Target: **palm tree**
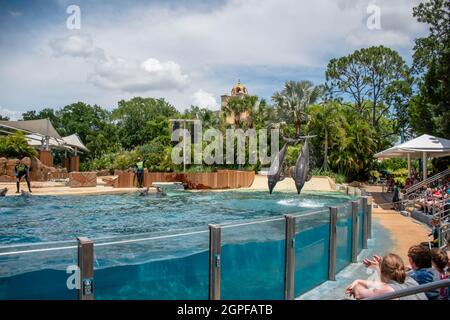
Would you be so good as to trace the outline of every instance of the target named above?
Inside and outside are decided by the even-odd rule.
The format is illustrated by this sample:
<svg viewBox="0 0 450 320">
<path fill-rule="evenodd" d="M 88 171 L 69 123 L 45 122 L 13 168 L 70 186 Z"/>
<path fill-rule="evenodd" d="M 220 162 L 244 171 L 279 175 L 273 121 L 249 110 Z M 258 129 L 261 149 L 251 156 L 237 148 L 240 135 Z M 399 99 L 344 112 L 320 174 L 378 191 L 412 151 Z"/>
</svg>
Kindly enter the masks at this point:
<svg viewBox="0 0 450 320">
<path fill-rule="evenodd" d="M 311 81 L 303 80 L 301 81 L 287 81 L 282 91 L 273 93 L 272 100 L 275 104 L 279 115 L 287 121 L 291 120 L 293 118 L 296 130 L 296 136 L 301 136 L 301 124 L 304 119 L 306 107 L 317 102 L 322 95 L 324 91 L 322 86 L 315 86 Z"/>
<path fill-rule="evenodd" d="M 345 132 L 342 125 L 345 121 L 345 116 L 339 111 L 339 105 L 329 102 L 318 105 L 313 105 L 308 108 L 308 115 L 310 116 L 310 120 L 308 123 L 308 132 L 317 134 L 321 138 L 323 137 L 322 141 L 323 147 L 323 155 L 324 155 L 322 167 L 324 171 L 328 171 L 328 154 L 329 146 L 334 143 L 335 138 L 345 136 Z"/>
<path fill-rule="evenodd" d="M 234 117 L 233 118 L 233 125 L 235 129 L 240 129 L 243 124 L 243 116 L 249 114 L 251 109 L 253 106 L 251 102 L 253 101 L 253 96 L 234 96 L 228 100 L 226 105 L 223 109 L 223 113 L 222 114 L 225 119 L 230 116 Z M 257 97 L 256 98 L 257 101 Z"/>
</svg>

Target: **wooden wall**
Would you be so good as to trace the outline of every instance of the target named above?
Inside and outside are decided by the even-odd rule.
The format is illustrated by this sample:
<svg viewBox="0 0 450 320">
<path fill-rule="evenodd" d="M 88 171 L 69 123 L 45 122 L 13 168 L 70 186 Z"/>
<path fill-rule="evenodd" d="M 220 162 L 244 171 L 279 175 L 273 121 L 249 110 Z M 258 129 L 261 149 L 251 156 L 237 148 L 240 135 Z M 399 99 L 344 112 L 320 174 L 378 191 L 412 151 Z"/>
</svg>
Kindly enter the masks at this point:
<svg viewBox="0 0 450 320">
<path fill-rule="evenodd" d="M 51 153 L 51 151 L 47 150 L 40 150 L 39 153 L 39 159 L 41 162 L 43 164 L 49 167 L 53 167 L 53 157 Z"/>
<path fill-rule="evenodd" d="M 197 173 L 174 173 L 152 172 L 144 171 L 144 187 L 150 187 L 155 182 L 182 182 L 189 189 L 224 189 L 248 187 L 252 186 L 256 174 L 252 171 L 222 170 L 218 170 L 217 172 Z M 121 172 L 113 185 L 120 188 L 132 188 L 137 186 L 137 178 L 133 172 Z"/>
</svg>

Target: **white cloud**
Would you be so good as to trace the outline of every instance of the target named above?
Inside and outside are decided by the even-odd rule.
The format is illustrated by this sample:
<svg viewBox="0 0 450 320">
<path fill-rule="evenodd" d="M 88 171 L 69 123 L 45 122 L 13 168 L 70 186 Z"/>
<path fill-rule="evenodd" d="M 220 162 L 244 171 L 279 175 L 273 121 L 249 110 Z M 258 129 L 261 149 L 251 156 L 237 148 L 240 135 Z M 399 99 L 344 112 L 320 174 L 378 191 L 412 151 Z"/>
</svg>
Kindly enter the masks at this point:
<svg viewBox="0 0 450 320">
<path fill-rule="evenodd" d="M 97 61 L 94 72 L 89 77 L 89 81 L 98 86 L 105 89 L 109 89 L 120 90 L 128 92 L 145 92 L 151 90 L 168 90 L 175 89 L 180 90 L 186 87 L 189 82 L 189 77 L 181 72 L 180 66 L 173 61 L 161 62 L 154 58 L 150 58 L 140 63 L 134 61 L 130 61 L 120 58 L 110 57 L 106 56 L 104 60 Z"/>
<path fill-rule="evenodd" d="M 9 117 L 11 121 L 12 120 L 18 120 L 20 117 L 21 119 L 21 112 L 15 110 L 11 110 L 6 108 L 3 108 L 1 105 L 0 108 L 0 115 L 5 117 Z"/>
<path fill-rule="evenodd" d="M 9 13 L 12 17 L 16 18 L 22 16 L 22 12 L 18 11 L 9 11 Z"/>
<path fill-rule="evenodd" d="M 355 47 L 363 47 L 383 45 L 388 47 L 397 46 L 395 45 L 405 46 L 410 43 L 410 37 L 406 34 L 399 32 L 388 30 L 389 31 L 375 30 L 369 30 L 367 31 L 359 31 L 348 35 L 346 39 L 347 43 Z"/>
<path fill-rule="evenodd" d="M 53 52 L 56 57 L 66 56 L 79 57 L 86 58 L 91 56 L 96 50 L 91 36 L 87 34 L 79 34 L 71 35 L 64 37 L 52 39 L 49 43 L 49 45 Z"/>
<path fill-rule="evenodd" d="M 192 95 L 192 105 L 201 107 L 205 107 L 214 110 L 216 110 L 219 106 L 216 99 L 215 99 L 214 95 L 201 89 L 197 91 Z"/>
<path fill-rule="evenodd" d="M 400 52 L 405 59 L 411 59 L 412 40 L 427 28 L 412 17 L 412 8 L 421 0 L 321 0 L 309 1 L 287 0 L 227 0 L 189 3 L 184 1 L 168 2 L 157 1 L 126 4 L 115 0 L 99 4 L 88 0 L 82 7 L 82 32 L 65 29 L 64 19 L 51 20 L 52 11 L 44 28 L 40 19 L 30 18 L 27 27 L 7 38 L 16 45 L 0 41 L 0 96 L 3 104 L 13 108 L 59 107 L 74 101 L 85 101 L 112 108 L 119 100 L 137 95 L 163 97 L 181 110 L 194 102 L 215 105 L 208 93 L 214 92 L 218 102 L 219 94 L 228 92 L 237 79 L 241 78 L 252 94 L 267 98 L 287 80 L 313 79 L 317 83 L 323 81 L 324 71 L 329 59 L 346 55 L 364 46 L 382 44 Z M 381 30 L 367 30 L 366 21 L 368 16 L 366 9 L 370 3 L 381 7 Z M 70 2 L 59 0 L 63 9 Z"/>
<path fill-rule="evenodd" d="M 175 89 L 180 90 L 186 87 L 189 82 L 189 77 L 181 72 L 181 67 L 176 63 L 172 61 L 162 62 L 154 58 L 149 58 L 141 62 L 108 55 L 102 48 L 95 46 L 91 36 L 87 34 L 77 34 L 51 40 L 49 44 L 55 56 L 59 57 L 64 56 L 78 57 L 85 58 L 94 68 L 93 72 L 89 74 L 88 81 L 101 88 L 131 92 L 144 92 L 152 90 L 164 89 L 168 90 Z"/>
</svg>

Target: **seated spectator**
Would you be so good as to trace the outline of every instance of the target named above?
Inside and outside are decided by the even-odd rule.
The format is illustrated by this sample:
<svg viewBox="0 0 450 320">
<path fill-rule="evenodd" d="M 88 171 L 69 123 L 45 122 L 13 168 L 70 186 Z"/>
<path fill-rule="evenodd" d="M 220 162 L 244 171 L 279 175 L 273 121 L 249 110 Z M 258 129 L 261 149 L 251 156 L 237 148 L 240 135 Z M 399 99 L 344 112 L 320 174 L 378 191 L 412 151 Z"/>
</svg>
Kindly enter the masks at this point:
<svg viewBox="0 0 450 320">
<path fill-rule="evenodd" d="M 439 218 L 435 217 L 434 217 L 431 222 L 432 228 L 432 232 L 428 235 L 431 237 L 432 235 L 433 239 L 430 242 L 432 248 L 438 248 L 439 246 Z"/>
<path fill-rule="evenodd" d="M 449 259 L 446 251 L 436 248 L 431 250 L 431 254 L 432 266 L 437 272 L 439 277 L 439 280 L 443 280 L 448 278 L 448 274 L 446 272 L 447 266 L 448 268 Z M 442 300 L 448 300 L 450 297 L 450 288 L 441 288 L 440 291 L 439 299 Z"/>
<path fill-rule="evenodd" d="M 404 185 L 403 191 L 404 191 L 409 188 L 413 186 L 412 181 L 410 178 L 407 178 L 405 182 L 405 187 Z"/>
<path fill-rule="evenodd" d="M 409 275 L 419 284 L 423 284 L 432 282 L 438 280 L 439 278 L 436 272 L 432 269 L 430 248 L 428 246 L 420 245 L 416 245 L 411 247 L 408 251 L 408 256 L 412 271 L 409 272 Z M 439 298 L 439 290 L 437 289 L 425 293 L 429 300 L 435 300 Z"/>
<path fill-rule="evenodd" d="M 363 299 L 393 292 L 418 285 L 417 282 L 406 274 L 406 270 L 402 260 L 398 255 L 390 253 L 383 257 L 375 256 L 370 260 L 365 259 L 364 264 L 368 267 L 374 267 L 380 277 L 380 281 L 362 280 L 356 280 L 345 290 L 349 295 L 358 299 Z M 400 300 L 427 300 L 426 296 L 422 293 L 400 298 Z"/>
</svg>

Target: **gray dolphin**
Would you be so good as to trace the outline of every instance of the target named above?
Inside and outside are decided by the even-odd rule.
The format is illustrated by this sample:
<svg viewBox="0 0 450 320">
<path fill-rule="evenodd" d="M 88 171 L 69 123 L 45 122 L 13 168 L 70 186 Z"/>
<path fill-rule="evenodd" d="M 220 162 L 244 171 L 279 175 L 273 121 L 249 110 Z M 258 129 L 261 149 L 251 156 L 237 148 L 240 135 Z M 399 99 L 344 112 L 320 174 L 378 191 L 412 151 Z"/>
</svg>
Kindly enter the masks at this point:
<svg viewBox="0 0 450 320">
<path fill-rule="evenodd" d="M 6 196 L 7 191 L 8 193 L 8 188 L 4 187 L 6 188 L 1 189 L 0 192 L 0 197 L 2 197 Z"/>
<path fill-rule="evenodd" d="M 284 179 L 283 172 L 283 167 L 287 151 L 288 142 L 284 144 L 284 145 L 277 155 L 272 163 L 268 173 L 268 185 L 270 194 L 272 194 L 272 192 L 278 181 L 280 181 Z"/>
<path fill-rule="evenodd" d="M 309 156 L 310 158 L 309 152 L 308 137 L 306 137 L 304 144 L 297 160 L 293 177 L 298 194 L 300 194 L 301 190 L 304 186 L 305 182 L 310 180 L 311 176 L 309 176 Z"/>
</svg>

